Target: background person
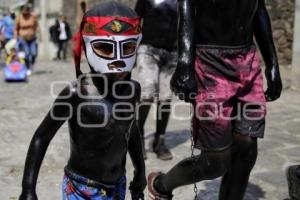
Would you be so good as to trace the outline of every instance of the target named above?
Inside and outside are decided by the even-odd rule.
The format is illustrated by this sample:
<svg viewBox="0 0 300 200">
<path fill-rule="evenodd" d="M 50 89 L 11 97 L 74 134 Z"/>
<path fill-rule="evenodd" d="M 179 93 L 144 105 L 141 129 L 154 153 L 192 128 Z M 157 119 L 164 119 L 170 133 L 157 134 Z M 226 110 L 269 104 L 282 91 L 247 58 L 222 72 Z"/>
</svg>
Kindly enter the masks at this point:
<svg viewBox="0 0 300 200">
<path fill-rule="evenodd" d="M 3 21 L 3 31 L 4 45 L 9 41 L 14 38 L 15 21 L 15 15 L 14 13 L 10 13 L 4 17 L 2 21 Z"/>
<path fill-rule="evenodd" d="M 15 14 L 10 12 L 9 13 L 4 15 L 5 16 L 1 19 L 0 32 L 1 48 L 5 48 L 5 46 L 8 42 L 14 38 L 15 19 Z"/>
<path fill-rule="evenodd" d="M 87 10 L 87 3 L 85 1 L 81 1 L 79 5 L 79 9 L 80 11 L 77 16 L 76 21 L 76 26 L 79 30 L 81 22 L 82 18 Z"/>
<path fill-rule="evenodd" d="M 60 20 L 56 19 L 53 25 L 50 26 L 49 31 L 50 40 L 54 46 L 56 51 L 55 50 L 55 55 L 52 55 L 52 59 L 54 60 L 58 59 L 55 57 L 57 57 L 58 45 L 58 40 L 59 34 L 57 26 L 58 28 L 59 26 L 59 21 Z"/>
<path fill-rule="evenodd" d="M 76 51 L 80 48 L 80 33 L 81 32 L 77 31 L 74 35 L 72 39 L 72 42 L 73 47 L 72 49 L 73 59 L 76 63 L 77 58 L 78 60 L 78 55 Z M 78 30 L 80 29 L 80 25 L 81 23 L 82 17 L 86 11 L 87 9 L 87 5 L 85 1 L 81 1 L 79 6 L 80 12 L 77 17 L 76 24 L 76 30 Z M 81 53 L 83 52 L 81 48 Z"/>
<path fill-rule="evenodd" d="M 71 32 L 71 30 L 69 24 L 66 20 L 66 17 L 63 15 L 61 15 L 56 26 L 57 31 L 56 31 L 58 36 L 57 41 L 58 48 L 57 55 L 57 59 L 60 60 L 61 58 L 61 51 L 63 54 L 63 60 L 66 60 L 67 56 L 67 52 L 68 42 L 71 38 L 72 37 Z"/>
<path fill-rule="evenodd" d="M 0 20 L 0 59 L 2 59 L 2 53 L 4 49 L 5 45 L 4 33 L 3 18 L 5 17 L 5 13 L 3 17 L 1 15 Z"/>
<path fill-rule="evenodd" d="M 38 23 L 37 18 L 31 11 L 31 6 L 27 5 L 25 5 L 21 7 L 21 14 L 17 17 L 16 21 L 15 32 L 15 37 L 18 38 L 18 50 L 24 51 L 26 55 L 26 65 L 28 69 L 28 75 L 32 74 L 31 73 L 32 67 L 35 63 L 38 51 L 37 37 L 38 27 Z M 40 36 L 40 41 L 41 39 L 41 34 L 39 34 Z"/>
<path fill-rule="evenodd" d="M 169 85 L 171 77 L 176 67 L 177 61 L 176 44 L 177 34 L 176 36 L 177 26 L 177 0 L 163 0 L 158 2 L 154 0 L 138 0 L 135 9 L 138 14 L 143 18 L 143 34 L 142 45 L 138 48 L 137 66 L 139 74 L 139 81 L 142 87 L 142 100 L 141 105 L 139 108 L 139 125 L 144 138 L 144 125 L 151 107 L 151 103 L 157 102 L 156 130 L 152 144 L 152 147 L 158 158 L 162 160 L 171 160 L 173 157 L 169 149 L 165 144 L 165 138 L 166 128 L 169 120 L 172 95 Z M 144 150 L 145 157 L 146 159 L 146 153 Z"/>
<path fill-rule="evenodd" d="M 6 65 L 8 65 L 15 61 L 16 61 L 22 64 L 25 64 L 25 62 L 23 58 L 19 56 L 17 51 L 16 48 L 12 48 L 10 51 L 9 55 L 7 57 L 6 61 Z"/>
</svg>

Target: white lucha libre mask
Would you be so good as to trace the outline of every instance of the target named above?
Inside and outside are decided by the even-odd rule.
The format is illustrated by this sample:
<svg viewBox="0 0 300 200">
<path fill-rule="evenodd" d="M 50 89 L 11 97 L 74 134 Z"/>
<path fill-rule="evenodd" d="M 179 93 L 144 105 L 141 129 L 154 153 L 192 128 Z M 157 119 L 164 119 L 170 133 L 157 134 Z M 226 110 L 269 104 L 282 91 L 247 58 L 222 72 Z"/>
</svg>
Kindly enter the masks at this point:
<svg viewBox="0 0 300 200">
<path fill-rule="evenodd" d="M 102 6 L 96 6 L 85 14 L 82 20 L 79 33 L 75 36 L 75 44 L 73 49 L 76 73 L 77 78 L 82 74 L 80 64 L 82 47 L 85 46 L 85 52 L 87 60 L 92 70 L 99 73 L 114 73 L 131 72 L 136 60 L 136 52 L 142 38 L 141 23 L 141 19 L 132 9 L 117 3 L 109 3 Z"/>
<path fill-rule="evenodd" d="M 96 35 L 90 36 L 92 35 L 82 35 L 85 45 L 86 54 L 87 60 L 89 64 L 96 72 L 103 73 L 110 73 L 131 72 L 134 66 L 136 59 L 136 52 L 142 38 L 142 33 L 134 35 L 106 35 L 100 36 Z"/>
</svg>

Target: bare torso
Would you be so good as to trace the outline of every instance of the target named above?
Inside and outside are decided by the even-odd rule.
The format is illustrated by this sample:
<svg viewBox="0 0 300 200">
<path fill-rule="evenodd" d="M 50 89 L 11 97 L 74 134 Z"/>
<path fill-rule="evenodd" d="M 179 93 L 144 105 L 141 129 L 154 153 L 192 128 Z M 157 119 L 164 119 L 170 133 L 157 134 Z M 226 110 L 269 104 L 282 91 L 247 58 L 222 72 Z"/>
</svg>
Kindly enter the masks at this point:
<svg viewBox="0 0 300 200">
<path fill-rule="evenodd" d="M 109 97 L 102 98 L 94 85 L 90 83 L 91 80 L 87 79 L 81 83 L 81 94 L 85 95 L 83 98 L 76 94 L 72 101 L 72 105 L 74 109 L 73 116 L 69 121 L 69 125 L 71 144 L 71 155 L 67 167 L 78 174 L 96 181 L 109 184 L 110 183 L 115 183 L 121 176 L 125 175 L 125 166 L 128 140 L 129 138 L 129 129 L 133 122 L 134 112 L 134 106 L 130 112 L 122 113 L 115 110 L 118 109 L 126 109 L 130 108 L 127 104 L 135 105 L 135 95 L 131 99 L 125 100 L 116 99 Z M 125 96 L 131 93 L 131 87 L 126 87 L 116 91 L 118 95 Z M 96 97 L 100 98 L 91 98 L 91 96 Z M 128 120 L 124 118 L 128 116 Z M 136 84 L 135 82 L 131 81 L 132 83 Z"/>
<path fill-rule="evenodd" d="M 256 12 L 258 4 L 258 0 L 242 0 L 244 1 L 236 0 L 194 0 L 195 10 L 195 40 L 196 44 L 215 45 L 222 45 L 229 46 L 242 45 L 253 41 L 253 22 Z"/>
<path fill-rule="evenodd" d="M 31 40 L 35 38 L 36 37 L 37 27 L 37 19 L 35 15 L 32 14 L 27 17 L 20 15 L 17 20 L 18 34 L 20 37 L 26 40 Z"/>
</svg>

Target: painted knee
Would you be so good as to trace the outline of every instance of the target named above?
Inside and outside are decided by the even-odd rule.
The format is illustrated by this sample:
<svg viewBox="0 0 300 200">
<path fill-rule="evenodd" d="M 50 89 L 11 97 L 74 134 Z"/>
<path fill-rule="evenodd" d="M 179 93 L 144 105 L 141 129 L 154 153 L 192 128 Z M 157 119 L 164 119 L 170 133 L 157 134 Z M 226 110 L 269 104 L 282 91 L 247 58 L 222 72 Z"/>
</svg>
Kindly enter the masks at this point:
<svg viewBox="0 0 300 200">
<path fill-rule="evenodd" d="M 215 164 L 217 167 L 216 171 L 218 172 L 218 177 L 222 176 L 227 172 L 230 167 L 231 161 L 231 150 L 230 148 L 221 152 L 216 153 L 214 153 L 219 155 L 216 155 L 216 159 L 212 161 L 216 162 Z"/>
<path fill-rule="evenodd" d="M 237 147 L 237 152 L 249 154 L 247 153 L 256 154 L 257 154 L 257 138 L 254 138 L 249 136 L 245 136 L 241 134 L 235 134 L 234 139 L 234 146 Z"/>
<path fill-rule="evenodd" d="M 252 169 L 255 164 L 257 157 L 258 152 L 257 147 L 257 138 L 253 138 L 248 136 L 236 135 L 235 138 L 235 156 L 239 157 L 240 161 L 241 159 L 249 169 Z"/>
<path fill-rule="evenodd" d="M 230 168 L 231 158 L 231 149 L 228 149 L 223 151 L 209 152 L 204 152 L 203 155 L 202 159 L 203 159 L 202 163 L 199 163 L 199 167 L 201 170 L 201 164 L 204 171 L 202 172 L 204 175 L 206 180 L 214 179 L 224 175 L 228 170 Z"/>
</svg>

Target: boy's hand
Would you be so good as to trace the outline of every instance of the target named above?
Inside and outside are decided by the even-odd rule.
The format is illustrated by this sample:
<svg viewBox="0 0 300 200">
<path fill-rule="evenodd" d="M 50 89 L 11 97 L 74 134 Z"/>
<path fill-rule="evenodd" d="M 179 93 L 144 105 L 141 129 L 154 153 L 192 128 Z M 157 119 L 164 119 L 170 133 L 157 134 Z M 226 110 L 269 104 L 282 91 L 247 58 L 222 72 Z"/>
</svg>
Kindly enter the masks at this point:
<svg viewBox="0 0 300 200">
<path fill-rule="evenodd" d="M 22 191 L 21 196 L 20 194 L 19 200 L 38 200 L 37 196 L 35 191 Z"/>
<path fill-rule="evenodd" d="M 133 180 L 130 183 L 130 184 L 129 188 L 131 193 L 132 199 L 133 200 L 144 200 L 144 196 L 143 192 L 147 184 L 146 178 L 145 174 L 141 174 L 135 173 Z"/>
</svg>

